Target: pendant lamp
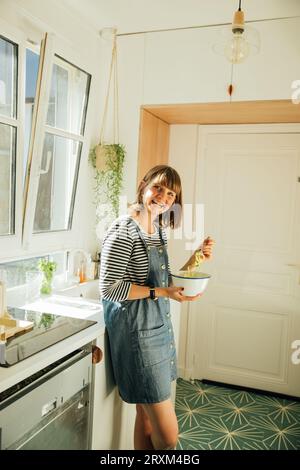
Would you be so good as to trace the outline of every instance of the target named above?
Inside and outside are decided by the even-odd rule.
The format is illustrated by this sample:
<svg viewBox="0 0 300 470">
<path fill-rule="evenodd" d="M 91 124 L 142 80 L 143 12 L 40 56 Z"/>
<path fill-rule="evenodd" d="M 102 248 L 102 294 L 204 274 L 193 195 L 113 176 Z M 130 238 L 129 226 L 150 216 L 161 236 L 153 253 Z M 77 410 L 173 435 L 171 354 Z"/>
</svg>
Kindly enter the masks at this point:
<svg viewBox="0 0 300 470">
<path fill-rule="evenodd" d="M 260 40 L 258 31 L 254 28 L 245 24 L 245 17 L 244 12 L 241 7 L 241 0 L 239 0 L 238 10 L 234 14 L 233 21 L 231 25 L 219 28 L 218 31 L 215 44 L 213 45 L 213 49 L 217 54 L 225 56 L 228 61 L 233 64 L 243 63 L 250 54 L 254 55 L 258 53 L 260 48 Z"/>
</svg>

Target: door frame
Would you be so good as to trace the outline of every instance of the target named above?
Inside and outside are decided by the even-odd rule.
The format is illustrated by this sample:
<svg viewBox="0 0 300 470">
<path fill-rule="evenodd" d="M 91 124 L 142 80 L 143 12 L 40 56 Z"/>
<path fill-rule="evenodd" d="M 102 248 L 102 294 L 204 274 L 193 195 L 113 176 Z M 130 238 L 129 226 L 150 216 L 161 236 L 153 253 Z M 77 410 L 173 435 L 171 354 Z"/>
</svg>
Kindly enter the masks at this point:
<svg viewBox="0 0 300 470">
<path fill-rule="evenodd" d="M 160 105 L 142 105 L 140 113 L 139 146 L 137 172 L 137 185 L 147 170 L 156 165 L 159 160 L 162 164 L 168 162 L 170 128 L 170 124 L 197 124 L 205 126 L 223 125 L 225 131 L 228 125 L 248 125 L 263 124 L 267 126 L 271 124 L 300 124 L 300 104 L 295 104 L 290 100 L 259 100 L 255 101 L 225 102 L 211 103 L 166 104 Z"/>
<path fill-rule="evenodd" d="M 227 134 L 239 131 L 249 133 L 250 129 L 256 133 L 300 133 L 300 105 L 293 104 L 291 100 L 268 100 L 266 101 L 254 101 L 211 103 L 159 105 L 147 105 L 141 106 L 140 123 L 138 164 L 137 171 L 137 185 L 148 169 L 159 163 L 168 164 L 169 156 L 170 126 L 174 124 L 198 124 L 198 147 L 195 171 L 197 171 L 200 153 L 205 150 L 205 137 L 209 134 L 216 132 Z M 180 355 L 184 363 L 180 369 L 180 376 L 189 379 L 192 375 L 191 365 L 193 360 L 192 353 L 188 354 L 187 347 L 190 339 L 188 319 L 189 317 L 188 313 L 190 306 L 181 306 L 187 314 L 182 316 L 180 329 L 184 334 L 184 338 L 180 339 L 181 350 Z M 199 195 L 196 189 L 194 195 L 194 202 Z"/>
</svg>

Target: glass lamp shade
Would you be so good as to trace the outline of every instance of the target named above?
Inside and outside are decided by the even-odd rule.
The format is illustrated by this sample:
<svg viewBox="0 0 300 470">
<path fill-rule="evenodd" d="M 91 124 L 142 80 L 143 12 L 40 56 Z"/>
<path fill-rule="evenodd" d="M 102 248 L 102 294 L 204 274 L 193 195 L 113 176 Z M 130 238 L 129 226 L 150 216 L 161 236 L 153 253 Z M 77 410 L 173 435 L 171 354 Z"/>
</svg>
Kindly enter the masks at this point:
<svg viewBox="0 0 300 470">
<path fill-rule="evenodd" d="M 231 40 L 225 45 L 224 50 L 224 55 L 230 62 L 234 64 L 243 62 L 248 56 L 250 52 L 250 46 L 241 33 L 234 33 Z"/>
<path fill-rule="evenodd" d="M 215 43 L 213 45 L 213 51 L 218 54 L 226 57 L 228 61 L 234 64 L 241 63 L 249 56 L 258 54 L 260 47 L 260 40 L 258 31 L 252 27 L 246 26 L 233 32 L 232 26 L 227 26 L 219 29 L 216 35 Z"/>
</svg>

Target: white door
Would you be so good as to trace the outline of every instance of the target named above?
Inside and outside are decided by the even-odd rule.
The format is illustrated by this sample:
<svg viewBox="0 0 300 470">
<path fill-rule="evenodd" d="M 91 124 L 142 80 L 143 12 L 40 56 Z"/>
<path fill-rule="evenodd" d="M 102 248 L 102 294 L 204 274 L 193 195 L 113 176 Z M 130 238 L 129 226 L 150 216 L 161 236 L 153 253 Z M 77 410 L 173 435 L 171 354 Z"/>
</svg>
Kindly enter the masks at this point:
<svg viewBox="0 0 300 470">
<path fill-rule="evenodd" d="M 202 267 L 213 275 L 206 294 L 198 302 L 190 304 L 188 366 L 193 372 L 193 377 L 277 392 L 300 397 L 300 365 L 292 364 L 292 342 L 300 339 L 300 134 L 262 132 L 256 125 L 256 131 L 236 131 L 226 134 L 206 130 L 204 134 L 200 134 L 200 153 L 198 161 L 198 173 L 197 202 L 205 203 L 205 232 L 216 239 L 214 260 Z"/>
</svg>

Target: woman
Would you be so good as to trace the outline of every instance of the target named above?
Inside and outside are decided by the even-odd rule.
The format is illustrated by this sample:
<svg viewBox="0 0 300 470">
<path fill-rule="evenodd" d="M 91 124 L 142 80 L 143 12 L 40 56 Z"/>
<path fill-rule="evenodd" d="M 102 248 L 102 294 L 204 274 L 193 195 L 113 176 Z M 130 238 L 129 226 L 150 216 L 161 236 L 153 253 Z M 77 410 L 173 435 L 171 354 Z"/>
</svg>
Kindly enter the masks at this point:
<svg viewBox="0 0 300 470">
<path fill-rule="evenodd" d="M 164 228 L 169 226 L 173 229 L 179 226 L 181 220 L 182 200 L 181 182 L 178 173 L 170 166 L 160 165 L 149 170 L 138 187 L 137 201 L 131 208 L 131 214 L 117 219 L 110 228 L 104 240 L 101 257 L 100 290 L 103 301 L 104 316 L 109 338 L 114 373 L 121 398 L 127 402 L 136 404 L 136 418 L 134 436 L 135 449 L 172 449 L 176 447 L 178 432 L 177 418 L 170 398 L 172 381 L 176 379 L 176 355 L 170 313 L 169 298 L 180 302 L 197 300 L 201 294 L 191 297 L 185 296 L 182 288 L 173 286 L 169 267 Z M 203 243 L 202 250 L 206 258 L 210 258 L 213 241 L 208 238 Z M 194 260 L 193 255 L 185 267 Z"/>
</svg>

